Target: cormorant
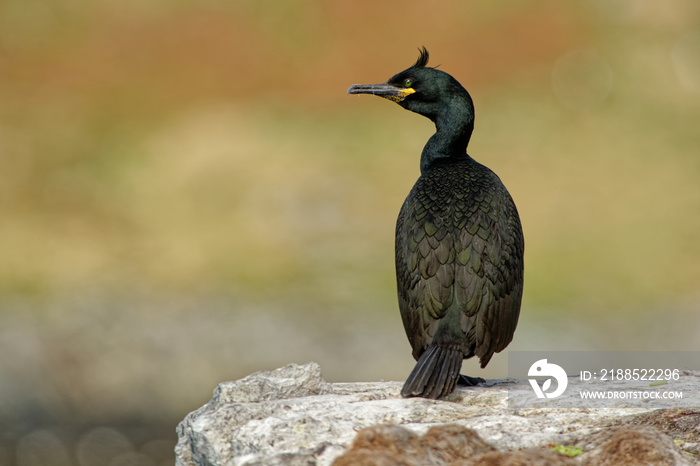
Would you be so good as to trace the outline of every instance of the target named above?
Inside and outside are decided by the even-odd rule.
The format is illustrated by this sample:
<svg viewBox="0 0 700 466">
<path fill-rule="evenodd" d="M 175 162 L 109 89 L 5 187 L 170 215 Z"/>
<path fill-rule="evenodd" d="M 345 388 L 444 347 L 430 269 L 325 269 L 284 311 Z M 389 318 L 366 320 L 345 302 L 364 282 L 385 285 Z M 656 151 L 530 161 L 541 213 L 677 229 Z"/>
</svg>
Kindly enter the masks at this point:
<svg viewBox="0 0 700 466">
<path fill-rule="evenodd" d="M 474 126 L 474 109 L 471 97 L 461 84 L 446 72 L 427 66 L 429 53 L 424 46 L 415 64 L 381 84 L 350 86 L 347 94 L 372 94 L 392 100 L 404 108 L 427 117 L 435 123 L 436 130 L 423 149 L 420 161 L 421 174 L 401 208 L 396 225 L 395 251 L 398 298 L 403 324 L 417 362 L 400 393 L 405 397 L 443 398 L 453 392 L 456 384 L 475 385 L 484 379 L 459 375 L 463 359 L 478 356 L 483 369 L 494 353 L 502 351 L 511 341 L 517 324 L 522 297 L 524 240 L 518 212 L 510 195 L 496 174 L 470 157 L 466 151 Z"/>
</svg>

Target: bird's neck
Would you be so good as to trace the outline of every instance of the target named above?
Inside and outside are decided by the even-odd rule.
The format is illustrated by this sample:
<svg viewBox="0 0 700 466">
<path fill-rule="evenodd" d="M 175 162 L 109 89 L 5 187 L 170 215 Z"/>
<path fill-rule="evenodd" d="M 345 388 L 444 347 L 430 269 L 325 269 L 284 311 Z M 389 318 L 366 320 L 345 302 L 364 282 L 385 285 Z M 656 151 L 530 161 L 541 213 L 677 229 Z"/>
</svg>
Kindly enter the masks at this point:
<svg viewBox="0 0 700 466">
<path fill-rule="evenodd" d="M 474 119 L 473 106 L 455 105 L 447 108 L 431 119 L 435 122 L 436 131 L 427 142 L 422 152 L 420 166 L 423 175 L 436 161 L 449 158 L 460 158 L 467 157 L 466 151 L 474 126 Z"/>
</svg>

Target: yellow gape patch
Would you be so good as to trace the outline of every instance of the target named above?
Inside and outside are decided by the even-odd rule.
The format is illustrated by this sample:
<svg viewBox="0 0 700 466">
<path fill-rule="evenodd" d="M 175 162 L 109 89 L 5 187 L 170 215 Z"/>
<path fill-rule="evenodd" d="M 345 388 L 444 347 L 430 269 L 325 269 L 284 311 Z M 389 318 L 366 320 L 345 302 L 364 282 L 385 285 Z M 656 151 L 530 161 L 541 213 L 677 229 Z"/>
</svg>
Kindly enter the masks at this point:
<svg viewBox="0 0 700 466">
<path fill-rule="evenodd" d="M 406 89 L 401 89 L 397 91 L 397 95 L 382 95 L 380 96 L 386 98 L 395 102 L 400 102 L 404 100 L 407 96 L 412 94 L 416 92 L 415 89 L 411 88 L 404 88 Z"/>
</svg>

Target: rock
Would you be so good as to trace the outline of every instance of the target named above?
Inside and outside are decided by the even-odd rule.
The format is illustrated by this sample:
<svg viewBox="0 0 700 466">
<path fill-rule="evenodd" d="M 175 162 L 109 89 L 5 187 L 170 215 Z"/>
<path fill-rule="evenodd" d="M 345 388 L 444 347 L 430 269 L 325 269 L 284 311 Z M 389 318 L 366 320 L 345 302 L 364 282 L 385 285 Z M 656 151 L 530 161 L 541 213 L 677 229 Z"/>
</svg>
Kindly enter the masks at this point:
<svg viewBox="0 0 700 466">
<path fill-rule="evenodd" d="M 389 466 L 393 465 L 416 466 L 419 460 L 424 460 L 425 456 L 418 443 L 418 436 L 409 430 L 396 425 L 383 424 L 363 429 L 357 435 L 350 450 L 334 461 L 333 466 L 351 466 L 356 465 Z"/>
<path fill-rule="evenodd" d="M 295 398 L 300 398 L 332 392 L 331 385 L 322 378 L 320 366 L 315 363 L 310 363 L 303 366 L 292 364 L 273 371 L 263 371 L 257 372 L 237 381 L 221 383 L 214 392 L 214 398 L 217 404 L 257 402 Z"/>
<path fill-rule="evenodd" d="M 683 455 L 681 451 L 667 435 L 652 427 L 633 427 L 623 426 L 604 430 L 592 435 L 580 442 L 587 451 L 579 458 L 584 464 L 594 466 L 634 466 L 638 465 L 679 466 L 693 464 L 689 458 Z"/>
<path fill-rule="evenodd" d="M 487 453 L 496 449 L 481 439 L 475 431 L 455 424 L 449 424 L 430 428 L 427 433 L 420 438 L 419 444 L 426 457 L 426 464 L 438 464 L 442 463 L 446 464 L 458 461 L 463 461 L 483 453 Z"/>
<path fill-rule="evenodd" d="M 396 425 L 383 424 L 363 429 L 357 435 L 350 449 L 333 463 L 333 466 L 346 466 L 363 465 L 386 466 L 397 465 L 416 466 L 432 464 L 439 465 L 445 465 L 456 461 L 468 459 L 473 456 L 496 449 L 482 440 L 474 430 L 453 424 L 433 427 L 423 436 L 419 437 L 410 430 Z"/>
<path fill-rule="evenodd" d="M 647 425 L 656 427 L 671 437 L 681 450 L 700 458 L 700 407 L 696 408 L 680 408 L 655 411 L 637 416 L 633 419 L 629 419 L 625 424 L 632 425 Z"/>
<path fill-rule="evenodd" d="M 585 453 L 573 459 L 547 448 L 532 448 L 502 452 L 482 440 L 473 430 L 455 425 L 435 426 L 420 438 L 404 427 L 392 425 L 380 425 L 361 430 L 350 448 L 334 462 L 332 466 L 351 466 L 355 465 L 382 466 L 400 465 L 409 466 L 499 466 L 507 465 L 552 466 L 614 466 L 655 465 L 659 466 L 688 465 L 693 464 L 671 440 L 667 435 L 652 427 L 612 427 L 587 436 L 578 443 Z"/>
<path fill-rule="evenodd" d="M 319 365 L 310 363 L 303 365 L 291 364 L 280 369 L 255 373 L 240 380 L 219 384 L 210 402 L 188 415 L 178 426 L 177 465 L 308 465 L 355 464 L 456 465 L 523 464 L 599 464 L 607 458 L 623 461 L 634 452 L 650 464 L 674 464 L 663 462 L 670 459 L 684 465 L 693 459 L 663 433 L 649 429 L 674 427 L 678 438 L 690 447 L 697 442 L 698 431 L 691 427 L 700 411 L 683 409 L 665 418 L 649 408 L 607 408 L 513 409 L 508 406 L 508 388 L 529 386 L 527 381 L 496 379 L 476 387 L 460 387 L 444 401 L 417 398 L 403 399 L 399 394 L 401 382 L 351 383 L 329 383 L 322 379 Z M 585 452 L 573 459 L 552 451 L 552 445 L 581 445 Z M 621 425 L 633 429 L 619 431 Z"/>
<path fill-rule="evenodd" d="M 454 463 L 450 466 L 521 466 L 525 465 L 530 466 L 570 466 L 578 464 L 575 461 L 568 458 L 547 448 L 527 448 L 529 449 L 507 451 L 505 452 L 492 452 L 480 455 L 464 462 L 458 463 Z"/>
</svg>

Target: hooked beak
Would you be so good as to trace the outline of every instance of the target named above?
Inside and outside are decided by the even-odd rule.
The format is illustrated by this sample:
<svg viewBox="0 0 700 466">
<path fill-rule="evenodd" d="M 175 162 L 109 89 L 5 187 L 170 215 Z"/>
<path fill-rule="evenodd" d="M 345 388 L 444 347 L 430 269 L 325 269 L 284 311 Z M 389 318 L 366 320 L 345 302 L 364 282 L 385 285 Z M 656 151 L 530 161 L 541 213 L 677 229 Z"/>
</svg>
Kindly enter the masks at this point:
<svg viewBox="0 0 700 466">
<path fill-rule="evenodd" d="M 379 96 L 397 102 L 401 102 L 408 96 L 416 92 L 414 88 L 401 88 L 388 83 L 382 83 L 380 84 L 361 85 L 359 84 L 353 85 L 347 90 L 347 94 L 370 94 Z"/>
</svg>

